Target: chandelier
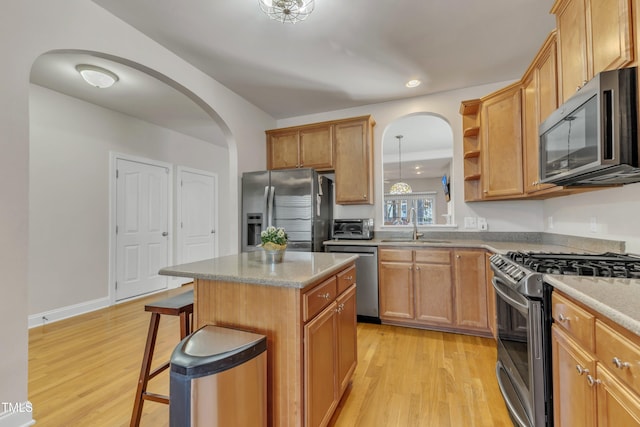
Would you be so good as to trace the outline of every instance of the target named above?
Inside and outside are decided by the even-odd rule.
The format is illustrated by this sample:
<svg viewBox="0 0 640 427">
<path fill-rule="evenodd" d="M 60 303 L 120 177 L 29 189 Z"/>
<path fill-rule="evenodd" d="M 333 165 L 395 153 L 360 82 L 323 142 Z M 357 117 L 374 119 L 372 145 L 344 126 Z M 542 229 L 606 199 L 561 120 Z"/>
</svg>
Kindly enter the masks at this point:
<svg viewBox="0 0 640 427">
<path fill-rule="evenodd" d="M 412 190 L 409 184 L 402 182 L 401 167 L 402 162 L 401 161 L 401 141 L 403 137 L 402 135 L 397 135 L 396 137 L 398 140 L 398 149 L 399 153 L 398 157 L 399 161 L 399 181 L 393 184 L 390 190 L 390 194 L 395 195 L 412 193 Z"/>
<path fill-rule="evenodd" d="M 294 23 L 305 20 L 311 13 L 314 9 L 314 4 L 315 0 L 258 0 L 260 6 L 263 12 L 268 15 L 271 19 L 279 21 L 283 23 Z"/>
</svg>

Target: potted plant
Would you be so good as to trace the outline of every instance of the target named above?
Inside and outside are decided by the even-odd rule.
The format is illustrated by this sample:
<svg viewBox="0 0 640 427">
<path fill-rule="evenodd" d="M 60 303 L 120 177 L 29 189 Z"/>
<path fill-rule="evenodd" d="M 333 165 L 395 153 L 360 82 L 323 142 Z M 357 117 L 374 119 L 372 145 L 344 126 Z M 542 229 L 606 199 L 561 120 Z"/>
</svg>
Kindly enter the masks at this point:
<svg viewBox="0 0 640 427">
<path fill-rule="evenodd" d="M 281 262 L 288 243 L 288 236 L 283 227 L 277 228 L 273 226 L 270 226 L 261 232 L 261 244 L 259 245 L 265 252 L 267 261 L 273 263 Z"/>
</svg>

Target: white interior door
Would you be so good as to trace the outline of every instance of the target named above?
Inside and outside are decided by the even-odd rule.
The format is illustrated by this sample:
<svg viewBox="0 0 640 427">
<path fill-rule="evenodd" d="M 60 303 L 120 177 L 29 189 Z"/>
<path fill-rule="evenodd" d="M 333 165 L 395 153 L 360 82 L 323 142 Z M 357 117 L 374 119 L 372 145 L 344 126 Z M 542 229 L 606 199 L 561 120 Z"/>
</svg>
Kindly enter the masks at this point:
<svg viewBox="0 0 640 427">
<path fill-rule="evenodd" d="M 186 263 L 215 257 L 217 253 L 216 226 L 217 220 L 217 190 L 216 175 L 202 171 L 180 168 L 178 172 L 178 204 L 179 208 L 178 217 L 178 263 Z"/>
<path fill-rule="evenodd" d="M 116 189 L 116 301 L 167 288 L 167 277 L 158 275 L 159 269 L 168 265 L 169 255 L 168 235 L 169 225 L 169 204 L 168 197 L 169 169 L 165 167 L 117 158 Z"/>
</svg>

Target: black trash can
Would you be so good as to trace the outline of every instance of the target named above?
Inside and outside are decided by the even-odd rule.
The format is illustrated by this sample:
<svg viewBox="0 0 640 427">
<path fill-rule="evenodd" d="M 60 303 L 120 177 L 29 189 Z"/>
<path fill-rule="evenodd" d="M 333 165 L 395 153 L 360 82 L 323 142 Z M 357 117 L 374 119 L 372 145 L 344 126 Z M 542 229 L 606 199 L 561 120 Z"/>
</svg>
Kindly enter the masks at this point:
<svg viewBox="0 0 640 427">
<path fill-rule="evenodd" d="M 267 426 L 267 397 L 266 336 L 233 329 L 214 326 L 205 326 L 182 340 L 172 354 L 170 373 L 170 427 L 212 427 L 217 426 L 252 427 Z"/>
</svg>

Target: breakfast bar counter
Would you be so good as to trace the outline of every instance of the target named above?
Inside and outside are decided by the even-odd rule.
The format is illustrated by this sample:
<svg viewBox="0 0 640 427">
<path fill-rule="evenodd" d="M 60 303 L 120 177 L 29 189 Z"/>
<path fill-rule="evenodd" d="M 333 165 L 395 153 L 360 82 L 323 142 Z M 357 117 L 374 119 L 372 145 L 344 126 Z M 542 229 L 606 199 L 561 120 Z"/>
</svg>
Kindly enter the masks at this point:
<svg viewBox="0 0 640 427">
<path fill-rule="evenodd" d="M 355 262 L 357 255 L 330 253 L 287 252 L 282 263 L 267 263 L 262 252 L 250 252 L 163 268 L 159 274 L 194 278 L 194 326 L 217 325 L 261 334 L 267 336 L 267 397 L 269 426 L 313 426 L 326 425 L 351 380 L 357 361 L 356 349 Z"/>
</svg>

